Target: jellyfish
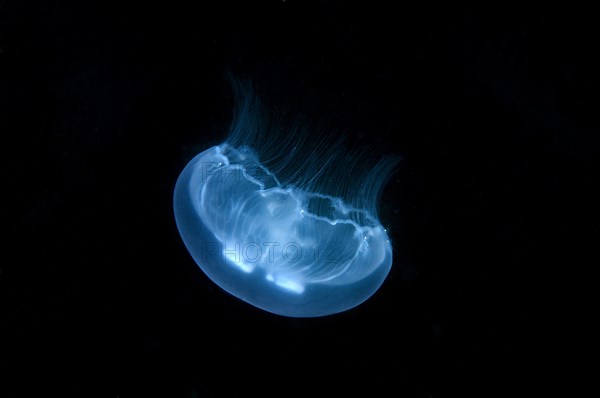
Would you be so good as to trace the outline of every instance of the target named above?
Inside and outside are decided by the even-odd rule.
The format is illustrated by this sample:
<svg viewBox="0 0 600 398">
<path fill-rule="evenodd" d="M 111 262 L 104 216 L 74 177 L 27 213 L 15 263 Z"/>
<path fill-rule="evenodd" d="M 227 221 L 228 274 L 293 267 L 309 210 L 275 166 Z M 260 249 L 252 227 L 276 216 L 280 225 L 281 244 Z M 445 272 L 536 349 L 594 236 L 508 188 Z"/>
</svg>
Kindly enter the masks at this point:
<svg viewBox="0 0 600 398">
<path fill-rule="evenodd" d="M 235 102 L 233 119 L 227 139 L 221 144 L 208 148 L 190 160 L 179 176 L 175 186 L 173 201 L 176 224 L 184 244 L 197 264 L 210 279 L 228 293 L 262 310 L 287 317 L 318 317 L 346 311 L 364 302 L 378 290 L 388 275 L 392 264 L 392 246 L 387 231 L 378 219 L 378 209 L 382 191 L 397 163 L 397 157 L 386 156 L 369 163 L 364 151 L 348 151 L 339 133 L 312 132 L 308 122 L 297 119 L 291 121 L 268 109 L 258 98 L 250 82 L 233 81 Z"/>
</svg>

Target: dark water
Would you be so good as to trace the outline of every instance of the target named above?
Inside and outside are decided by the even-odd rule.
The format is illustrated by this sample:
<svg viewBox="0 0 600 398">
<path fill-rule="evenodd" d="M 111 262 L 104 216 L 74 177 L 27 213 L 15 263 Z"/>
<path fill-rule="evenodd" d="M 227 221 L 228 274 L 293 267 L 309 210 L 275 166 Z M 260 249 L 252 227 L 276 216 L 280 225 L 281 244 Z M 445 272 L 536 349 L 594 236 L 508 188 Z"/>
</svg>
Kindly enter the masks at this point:
<svg viewBox="0 0 600 398">
<path fill-rule="evenodd" d="M 554 385 L 546 367 L 560 371 L 568 362 L 555 360 L 565 352 L 555 330 L 578 322 L 558 320 L 570 311 L 570 278 L 579 266 L 593 264 L 588 247 L 599 240 L 595 161 L 599 153 L 597 29 L 587 13 L 481 14 L 386 7 L 333 1 L 305 5 L 293 0 L 264 2 L 261 6 L 228 3 L 218 6 L 169 2 L 152 5 L 145 3 L 10 1 L 0 1 L 0 121 L 2 172 L 3 257 L 0 261 L 0 396 L 162 396 L 166 397 L 347 394 L 411 396 L 515 396 Z M 276 111 L 343 131 L 350 146 L 403 157 L 382 198 L 381 217 L 394 243 L 394 267 L 384 285 L 368 302 L 346 313 L 317 319 L 284 318 L 258 310 L 226 294 L 206 278 L 184 248 L 173 219 L 172 193 L 178 173 L 195 154 L 222 141 L 227 134 L 234 102 L 226 74 L 252 79 L 258 92 Z"/>
</svg>

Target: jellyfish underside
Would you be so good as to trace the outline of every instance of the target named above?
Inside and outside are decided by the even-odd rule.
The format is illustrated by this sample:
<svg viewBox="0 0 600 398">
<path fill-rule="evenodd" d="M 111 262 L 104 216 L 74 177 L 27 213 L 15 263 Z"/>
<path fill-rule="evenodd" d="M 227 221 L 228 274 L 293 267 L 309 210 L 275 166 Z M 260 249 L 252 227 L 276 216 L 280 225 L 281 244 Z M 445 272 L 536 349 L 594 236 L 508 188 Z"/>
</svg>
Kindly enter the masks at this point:
<svg viewBox="0 0 600 398">
<path fill-rule="evenodd" d="M 323 316 L 347 310 L 365 301 L 381 286 L 391 267 L 392 251 L 387 232 L 376 217 L 377 199 L 394 163 L 394 159 L 385 159 L 366 172 L 358 172 L 357 181 L 341 184 L 333 178 L 336 172 L 348 180 L 348 166 L 335 165 L 338 148 L 334 145 L 311 146 L 309 140 L 298 139 L 304 148 L 292 146 L 294 152 L 271 162 L 283 177 L 270 169 L 257 149 L 261 140 L 273 139 L 273 131 L 261 133 L 261 126 L 268 125 L 258 111 L 257 100 L 248 88 L 237 86 L 238 106 L 230 137 L 223 144 L 209 148 L 192 159 L 180 174 L 174 193 L 174 207 L 177 225 L 188 251 L 207 276 L 226 291 L 246 302 L 264 310 L 284 316 L 301 317 Z M 281 140 L 280 149 L 289 149 L 289 141 Z M 298 177 L 298 169 L 310 176 Z M 333 173 L 324 172 L 324 168 L 333 169 Z M 301 158 L 303 166 L 294 165 Z M 312 154 L 312 162 L 305 159 Z M 359 164 L 356 170 L 364 170 Z"/>
</svg>

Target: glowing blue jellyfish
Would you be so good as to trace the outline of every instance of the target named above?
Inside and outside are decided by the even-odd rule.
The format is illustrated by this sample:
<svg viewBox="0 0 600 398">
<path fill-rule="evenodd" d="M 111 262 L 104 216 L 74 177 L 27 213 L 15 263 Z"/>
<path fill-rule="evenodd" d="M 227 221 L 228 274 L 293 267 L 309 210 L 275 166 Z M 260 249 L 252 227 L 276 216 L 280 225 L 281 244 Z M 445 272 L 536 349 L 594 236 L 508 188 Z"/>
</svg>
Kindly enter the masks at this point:
<svg viewBox="0 0 600 398">
<path fill-rule="evenodd" d="M 259 308 L 277 314 L 294 317 L 316 317 L 345 311 L 365 301 L 381 286 L 392 265 L 392 247 L 386 231 L 377 218 L 377 207 L 381 191 L 396 162 L 395 158 L 384 158 L 369 168 L 362 153 L 348 153 L 344 151 L 342 142 L 331 134 L 318 134 L 318 139 L 311 140 L 306 127 L 298 123 L 285 123 L 266 111 L 256 98 L 249 85 L 234 83 L 236 94 L 236 109 L 230 135 L 223 144 L 209 148 L 192 159 L 179 176 L 174 193 L 174 209 L 177 226 L 187 248 L 205 274 L 227 292 Z"/>
</svg>

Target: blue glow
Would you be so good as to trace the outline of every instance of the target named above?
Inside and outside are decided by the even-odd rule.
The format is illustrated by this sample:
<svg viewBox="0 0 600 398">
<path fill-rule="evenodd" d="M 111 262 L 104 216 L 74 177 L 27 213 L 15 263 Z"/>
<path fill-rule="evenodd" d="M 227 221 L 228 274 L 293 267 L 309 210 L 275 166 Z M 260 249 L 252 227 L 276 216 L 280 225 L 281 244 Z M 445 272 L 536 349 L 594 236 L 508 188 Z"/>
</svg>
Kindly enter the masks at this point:
<svg viewBox="0 0 600 398">
<path fill-rule="evenodd" d="M 260 104 L 249 85 L 235 84 L 237 98 L 235 115 L 229 138 L 222 144 L 209 148 L 192 159 L 179 176 L 174 193 L 174 207 L 176 222 L 184 243 L 194 259 L 207 276 L 223 289 L 244 301 L 269 312 L 291 317 L 313 317 L 337 313 L 352 308 L 368 299 L 382 284 L 392 265 L 392 248 L 386 231 L 376 217 L 380 193 L 396 162 L 396 158 L 385 158 L 370 165 L 362 154 L 344 152 L 342 141 L 332 134 L 318 134 L 316 140 L 311 140 L 306 128 L 279 120 Z"/>
</svg>

